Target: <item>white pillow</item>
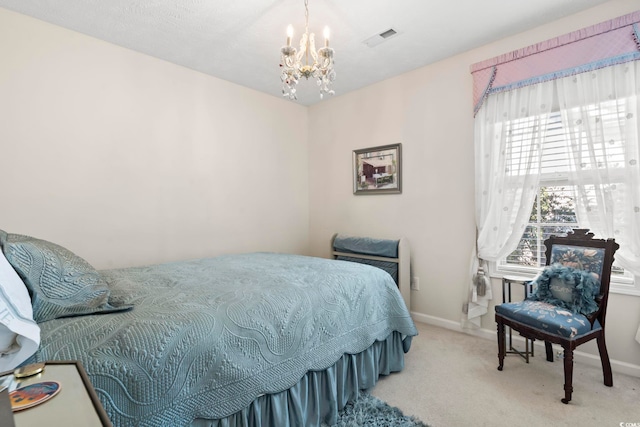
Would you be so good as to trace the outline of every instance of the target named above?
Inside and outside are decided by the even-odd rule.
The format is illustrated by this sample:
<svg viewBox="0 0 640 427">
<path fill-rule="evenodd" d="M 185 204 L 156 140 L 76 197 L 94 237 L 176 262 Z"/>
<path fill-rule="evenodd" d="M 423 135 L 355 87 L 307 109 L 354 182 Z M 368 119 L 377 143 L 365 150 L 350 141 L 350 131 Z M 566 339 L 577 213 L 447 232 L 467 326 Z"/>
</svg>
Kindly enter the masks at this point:
<svg viewBox="0 0 640 427">
<path fill-rule="evenodd" d="M 8 261 L 0 249 L 0 372 L 14 369 L 36 352 L 40 343 L 40 328 L 33 319 L 33 313 L 30 296 L 25 285 Z"/>
</svg>

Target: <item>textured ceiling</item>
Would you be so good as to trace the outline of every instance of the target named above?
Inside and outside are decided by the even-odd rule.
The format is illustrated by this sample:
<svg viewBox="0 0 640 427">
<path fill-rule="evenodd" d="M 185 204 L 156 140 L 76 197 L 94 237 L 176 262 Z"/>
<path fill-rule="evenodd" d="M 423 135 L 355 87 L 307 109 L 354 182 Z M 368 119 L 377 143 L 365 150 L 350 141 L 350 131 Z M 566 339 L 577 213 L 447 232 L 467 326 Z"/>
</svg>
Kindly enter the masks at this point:
<svg viewBox="0 0 640 427">
<path fill-rule="evenodd" d="M 251 88 L 276 96 L 281 96 L 279 48 L 286 42 L 286 26 L 292 23 L 296 32 L 293 44 L 297 46 L 300 34 L 304 31 L 304 0 L 0 0 L 0 6 L 30 16 Z M 595 6 L 607 0 L 309 0 L 309 31 L 317 33 L 319 42 L 325 24 L 331 28 L 331 44 L 335 51 L 337 79 L 333 85 L 337 96 L 420 67 L 493 41 Z M 298 103 L 309 106 L 320 101 L 318 89 L 313 81 L 302 81 L 298 86 Z M 364 41 L 390 28 L 399 33 L 376 46 L 370 48 Z"/>
</svg>

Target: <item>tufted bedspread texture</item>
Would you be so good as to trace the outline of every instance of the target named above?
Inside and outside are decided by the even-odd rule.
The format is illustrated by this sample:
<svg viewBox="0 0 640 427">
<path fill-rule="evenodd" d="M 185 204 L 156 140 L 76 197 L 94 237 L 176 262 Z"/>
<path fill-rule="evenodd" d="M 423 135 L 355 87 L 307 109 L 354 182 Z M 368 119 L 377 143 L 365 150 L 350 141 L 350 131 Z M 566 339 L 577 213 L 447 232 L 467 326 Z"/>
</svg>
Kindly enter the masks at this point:
<svg viewBox="0 0 640 427">
<path fill-rule="evenodd" d="M 410 338 L 418 333 L 393 279 L 384 271 L 367 265 L 294 255 L 267 253 L 252 253 L 123 269 L 101 271 L 111 290 L 110 304 L 134 304 L 132 311 L 49 320 L 40 324 L 42 340 L 39 350 L 28 362 L 77 359 L 82 362 L 114 426 L 171 426 L 188 425 L 196 419 L 219 419 L 240 411 L 261 395 L 280 392 L 293 386 L 309 371 L 319 371 L 328 368 L 346 354 L 357 354 L 396 331 Z"/>
</svg>

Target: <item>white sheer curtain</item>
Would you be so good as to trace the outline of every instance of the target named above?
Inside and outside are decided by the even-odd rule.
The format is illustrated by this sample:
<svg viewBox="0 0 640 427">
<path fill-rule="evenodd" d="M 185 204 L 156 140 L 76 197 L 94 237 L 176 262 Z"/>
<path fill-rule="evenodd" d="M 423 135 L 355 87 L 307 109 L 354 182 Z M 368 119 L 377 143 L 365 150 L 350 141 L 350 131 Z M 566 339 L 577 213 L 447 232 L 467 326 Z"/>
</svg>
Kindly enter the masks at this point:
<svg viewBox="0 0 640 427">
<path fill-rule="evenodd" d="M 486 261 L 498 261 L 516 248 L 527 224 L 538 188 L 540 169 L 540 144 L 545 132 L 547 119 L 551 110 L 555 83 L 551 81 L 489 95 L 475 117 L 475 153 L 477 252 L 473 254 L 472 275 L 476 270 L 475 266 L 482 266 L 486 272 Z M 480 326 L 480 316 L 487 313 L 488 302 L 492 297 L 489 285 L 485 295 L 478 294 L 474 280 L 470 279 L 469 298 L 463 310 L 465 326 Z"/>
<path fill-rule="evenodd" d="M 620 266 L 630 271 L 640 280 L 640 67 L 640 61 L 631 61 L 557 80 L 558 97 L 564 125 L 568 131 L 568 147 L 570 155 L 571 177 L 577 188 L 576 211 L 579 223 L 586 226 L 599 236 L 615 238 L 620 247 L 615 256 Z M 640 343 L 640 326 L 636 338 Z"/>
</svg>

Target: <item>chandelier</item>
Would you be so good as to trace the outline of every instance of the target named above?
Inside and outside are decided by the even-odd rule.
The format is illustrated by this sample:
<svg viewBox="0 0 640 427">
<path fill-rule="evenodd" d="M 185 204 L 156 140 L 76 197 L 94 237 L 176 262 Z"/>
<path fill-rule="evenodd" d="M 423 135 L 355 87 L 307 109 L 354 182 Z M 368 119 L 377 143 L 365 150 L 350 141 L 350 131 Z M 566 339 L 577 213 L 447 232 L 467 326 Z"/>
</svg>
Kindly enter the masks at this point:
<svg viewBox="0 0 640 427">
<path fill-rule="evenodd" d="M 281 78 L 283 85 L 282 90 L 283 96 L 293 100 L 297 99 L 296 92 L 296 87 L 301 77 L 309 78 L 313 76 L 320 90 L 321 100 L 325 94 L 334 95 L 331 85 L 335 78 L 336 74 L 333 68 L 333 58 L 334 50 L 329 47 L 329 28 L 325 27 L 324 31 L 325 45 L 316 51 L 314 33 L 309 34 L 309 22 L 308 0 L 305 0 L 305 31 L 300 40 L 300 48 L 298 52 L 291 44 L 293 33 L 293 28 L 290 24 L 287 29 L 287 45 L 281 48 L 281 65 L 282 69 Z"/>
</svg>

